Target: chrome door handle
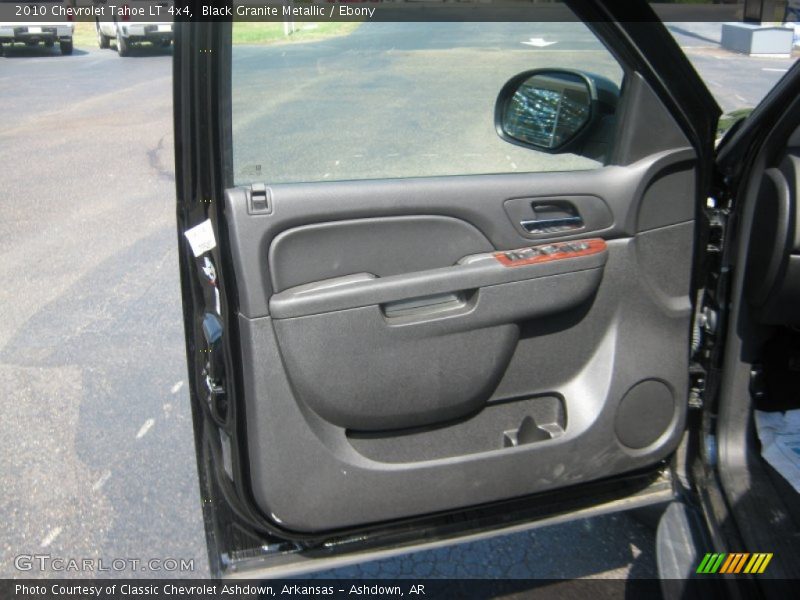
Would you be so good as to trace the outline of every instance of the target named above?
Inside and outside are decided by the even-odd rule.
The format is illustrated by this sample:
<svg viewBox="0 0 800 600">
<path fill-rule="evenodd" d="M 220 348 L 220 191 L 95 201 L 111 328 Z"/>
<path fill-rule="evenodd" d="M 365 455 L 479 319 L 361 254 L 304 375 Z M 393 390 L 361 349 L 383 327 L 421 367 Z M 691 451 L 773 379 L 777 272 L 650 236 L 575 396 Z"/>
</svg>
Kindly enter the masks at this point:
<svg viewBox="0 0 800 600">
<path fill-rule="evenodd" d="M 549 218 L 520 221 L 520 225 L 529 233 L 553 233 L 578 229 L 582 228 L 584 224 L 582 217 L 578 215 L 553 218 Z"/>
</svg>

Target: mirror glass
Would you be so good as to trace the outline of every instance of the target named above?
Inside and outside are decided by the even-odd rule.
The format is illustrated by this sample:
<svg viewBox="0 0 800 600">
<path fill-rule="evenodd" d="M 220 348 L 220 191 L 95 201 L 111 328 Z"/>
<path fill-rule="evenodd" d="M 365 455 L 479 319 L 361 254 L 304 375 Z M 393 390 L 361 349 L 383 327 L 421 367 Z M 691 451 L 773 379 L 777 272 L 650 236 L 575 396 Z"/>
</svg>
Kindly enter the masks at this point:
<svg viewBox="0 0 800 600">
<path fill-rule="evenodd" d="M 502 126 L 506 135 L 522 142 L 548 149 L 555 149 L 570 141 L 583 127 L 589 121 L 591 114 L 591 94 L 588 83 L 581 77 L 573 73 L 553 71 L 535 74 L 521 83 L 506 105 L 502 118 Z"/>
</svg>

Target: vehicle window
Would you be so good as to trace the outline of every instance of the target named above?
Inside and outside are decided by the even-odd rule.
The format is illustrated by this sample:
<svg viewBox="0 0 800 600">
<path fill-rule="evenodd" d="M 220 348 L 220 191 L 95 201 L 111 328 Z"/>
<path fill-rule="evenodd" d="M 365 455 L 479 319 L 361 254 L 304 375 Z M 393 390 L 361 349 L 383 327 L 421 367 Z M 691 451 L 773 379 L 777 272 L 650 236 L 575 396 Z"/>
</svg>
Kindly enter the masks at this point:
<svg viewBox="0 0 800 600">
<path fill-rule="evenodd" d="M 667 22 L 666 26 L 678 43 L 726 115 L 722 121 L 723 127 L 750 113 L 792 66 L 797 59 L 800 48 L 800 26 L 792 12 L 780 10 L 763 26 L 751 23 L 733 22 Z"/>
<path fill-rule="evenodd" d="M 602 162 L 574 154 L 539 151 L 503 141 L 494 128 L 495 101 L 503 85 L 514 75 L 536 68 L 578 69 L 604 76 L 620 86 L 623 71 L 611 54 L 582 22 L 518 23 L 380 23 L 297 23 L 291 34 L 283 23 L 233 23 L 232 86 L 233 181 L 239 185 L 261 180 L 274 183 L 451 175 L 596 169 Z"/>
</svg>

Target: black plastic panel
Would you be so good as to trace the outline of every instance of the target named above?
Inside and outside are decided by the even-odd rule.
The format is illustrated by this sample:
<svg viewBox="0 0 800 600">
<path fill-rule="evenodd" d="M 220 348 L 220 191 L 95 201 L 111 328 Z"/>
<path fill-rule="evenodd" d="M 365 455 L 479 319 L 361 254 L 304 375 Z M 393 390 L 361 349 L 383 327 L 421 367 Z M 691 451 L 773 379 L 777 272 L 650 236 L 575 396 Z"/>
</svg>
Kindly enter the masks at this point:
<svg viewBox="0 0 800 600">
<path fill-rule="evenodd" d="M 800 325 L 800 229 L 797 201 L 800 191 L 800 154 L 788 154 L 779 167 L 766 170 L 761 183 L 752 228 L 751 242 L 748 251 L 746 297 L 756 310 L 758 320 L 763 323 L 778 325 Z"/>
</svg>

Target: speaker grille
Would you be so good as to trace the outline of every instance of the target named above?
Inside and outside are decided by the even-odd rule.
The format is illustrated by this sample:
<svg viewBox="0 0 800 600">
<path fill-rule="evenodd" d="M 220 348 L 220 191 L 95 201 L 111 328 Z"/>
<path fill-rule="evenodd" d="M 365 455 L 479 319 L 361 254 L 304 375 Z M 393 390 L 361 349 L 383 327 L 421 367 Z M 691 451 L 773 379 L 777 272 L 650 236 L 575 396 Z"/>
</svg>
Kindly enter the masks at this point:
<svg viewBox="0 0 800 600">
<path fill-rule="evenodd" d="M 668 386 L 661 381 L 653 380 L 646 380 L 636 384 L 625 395 L 619 405 L 616 416 L 615 425 L 616 435 L 622 444 L 633 449 L 639 449 L 649 446 L 662 436 L 672 421 L 675 410 L 675 403 L 673 395 Z"/>
</svg>

